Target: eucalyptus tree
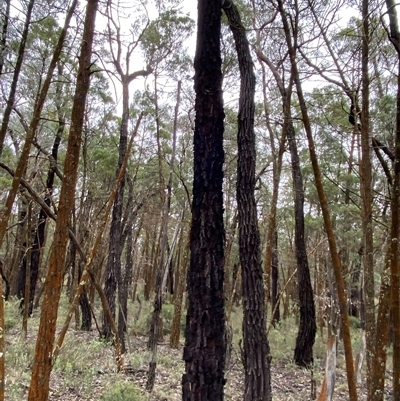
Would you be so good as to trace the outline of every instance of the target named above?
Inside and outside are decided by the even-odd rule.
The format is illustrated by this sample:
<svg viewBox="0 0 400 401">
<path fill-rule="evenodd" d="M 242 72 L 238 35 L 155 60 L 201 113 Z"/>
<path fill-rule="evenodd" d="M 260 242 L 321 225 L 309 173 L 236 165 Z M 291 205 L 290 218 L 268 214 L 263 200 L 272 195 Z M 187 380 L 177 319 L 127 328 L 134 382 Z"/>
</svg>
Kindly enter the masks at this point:
<svg viewBox="0 0 400 401">
<path fill-rule="evenodd" d="M 142 28 L 142 32 L 134 32 L 130 33 L 129 41 L 124 40 L 124 33 L 121 27 L 119 4 L 115 10 L 115 5 L 109 3 L 107 10 L 108 23 L 106 36 L 108 40 L 111 62 L 116 71 L 117 75 L 122 87 L 122 116 L 120 125 L 119 148 L 118 164 L 116 168 L 116 175 L 119 172 L 127 150 L 129 115 L 129 86 L 131 82 L 139 77 L 147 77 L 151 72 L 151 68 L 131 72 L 130 68 L 131 58 L 134 51 L 137 48 L 144 30 L 146 27 Z M 105 282 L 105 293 L 112 313 L 115 319 L 116 309 L 116 299 L 117 289 L 121 284 L 121 257 L 123 245 L 122 242 L 122 221 L 125 179 L 123 178 L 120 184 L 113 206 L 110 230 L 110 238 L 107 262 L 107 276 Z M 107 339 L 112 337 L 111 328 L 108 321 L 104 316 L 102 331 L 102 335 Z M 123 334 L 123 319 L 122 317 L 119 332 L 120 339 Z"/>
<path fill-rule="evenodd" d="M 240 92 L 238 118 L 238 133 L 237 192 L 239 239 L 239 250 L 242 275 L 242 288 L 244 320 L 243 325 L 245 383 L 244 400 L 272 400 L 270 363 L 271 359 L 265 324 L 266 316 L 265 291 L 264 293 L 261 260 L 261 253 L 257 209 L 255 197 L 256 171 L 256 153 L 254 125 L 255 104 L 254 100 L 256 86 L 253 63 L 250 51 L 250 47 L 238 9 L 233 2 L 225 0 L 223 4 L 224 11 L 227 16 L 235 42 L 240 73 Z"/>
<path fill-rule="evenodd" d="M 19 47 L 18 54 L 16 62 L 14 69 L 13 78 L 10 86 L 10 90 L 2 119 L 2 123 L 0 129 L 0 157 L 2 152 L 5 138 L 12 110 L 14 105 L 19 77 L 22 66 L 24 55 L 25 57 L 25 49 L 31 21 L 33 9 L 35 2 L 34 0 L 30 0 L 26 12 L 26 16 Z M 3 24 L 3 41 L 5 41 L 5 36 L 4 27 L 7 27 L 7 24 Z M 7 22 L 8 16 L 5 16 L 5 22 Z M 2 54 L 4 51 L 2 48 Z"/>
<path fill-rule="evenodd" d="M 354 125 L 352 144 L 360 137 L 361 147 L 361 159 L 359 163 L 361 218 L 364 238 L 362 242 L 363 274 L 363 288 L 365 307 L 365 317 L 367 369 L 369 373 L 366 375 L 369 399 L 382 399 L 383 383 L 377 390 L 377 379 L 382 376 L 383 359 L 378 364 L 375 354 L 384 355 L 384 341 L 379 340 L 384 331 L 375 330 L 375 292 L 374 277 L 379 265 L 378 261 L 382 260 L 382 276 L 384 281 L 385 261 L 377 247 L 377 228 L 372 219 L 380 220 L 379 209 L 374 205 L 381 205 L 381 199 L 387 196 L 392 179 L 386 156 L 391 157 L 389 150 L 379 138 L 386 137 L 385 132 L 392 119 L 386 119 L 386 126 L 379 124 L 379 109 L 378 104 L 388 104 L 385 90 L 391 86 L 389 82 L 393 72 L 394 62 L 388 62 L 390 51 L 385 33 L 380 26 L 378 11 L 371 2 L 361 2 L 358 10 L 360 18 L 352 18 L 345 27 L 339 25 L 339 9 L 344 3 L 309 4 L 317 36 L 319 32 L 323 43 L 314 54 L 324 54 L 334 67 L 327 70 L 328 61 L 320 62 L 309 54 L 302 53 L 303 58 L 310 67 L 327 81 L 335 85 L 347 95 L 349 106 L 349 122 Z M 371 144 L 388 181 L 388 185 L 383 185 L 370 154 Z M 381 290 L 382 307 L 384 308 L 387 290 L 387 286 L 382 285 Z M 349 172 L 353 170 L 354 163 L 352 154 L 349 159 Z M 349 254 L 343 246 L 345 261 L 349 262 Z M 387 209 L 383 202 L 383 210 Z M 347 196 L 346 203 L 350 198 Z"/>
<path fill-rule="evenodd" d="M 50 255 L 48 272 L 44 288 L 44 294 L 38 335 L 37 339 L 28 400 L 43 401 L 48 400 L 49 394 L 49 383 L 52 364 L 52 357 L 59 301 L 61 293 L 63 274 L 62 268 L 65 255 L 68 237 L 68 223 L 73 207 L 79 160 L 85 109 L 85 104 L 90 82 L 90 71 L 95 22 L 98 4 L 98 0 L 90 0 L 87 5 L 78 70 L 77 82 L 71 116 L 71 126 L 64 168 L 65 177 L 62 183 L 53 248 Z"/>
<path fill-rule="evenodd" d="M 296 49 L 294 45 L 292 28 L 289 23 L 288 12 L 285 7 L 282 0 L 278 0 L 277 5 L 282 22 L 294 80 L 300 107 L 301 113 L 309 147 L 310 157 L 313 167 L 314 177 L 323 216 L 325 228 L 327 234 L 334 270 L 339 300 L 340 311 L 342 322 L 343 337 L 349 393 L 351 401 L 357 401 L 357 392 L 354 367 L 349 324 L 347 309 L 347 303 L 345 291 L 345 286 L 341 269 L 341 263 L 337 247 L 336 237 L 334 232 L 330 213 L 322 181 L 322 177 L 316 153 L 311 124 L 309 118 L 299 72 L 298 64 L 296 60 Z M 299 8 L 295 7 L 295 15 L 298 23 L 299 16 Z M 293 29 L 299 29 L 296 24 Z"/>
<path fill-rule="evenodd" d="M 30 124 L 24 124 L 26 128 L 26 137 L 18 162 L 13 179 L 11 189 L 8 194 L 5 206 L 0 214 L 0 245 L 3 242 L 8 220 L 10 216 L 15 198 L 23 175 L 24 175 L 28 161 L 28 158 L 31 146 L 37 132 L 41 117 L 42 110 L 45 103 L 55 68 L 60 57 L 61 52 L 63 48 L 68 28 L 74 12 L 77 2 L 73 2 L 66 15 L 66 19 L 63 28 L 60 32 L 58 39 L 52 54 L 51 60 L 48 66 L 45 79 L 40 89 L 37 94 L 34 104 L 33 112 Z"/>
<path fill-rule="evenodd" d="M 7 44 L 8 32 L 10 17 L 10 10 L 11 0 L 6 0 L 5 5 L 1 13 L 1 26 L 0 49 L 0 76 L 2 75 L 6 56 L 7 52 Z"/>
<path fill-rule="evenodd" d="M 188 301 L 183 358 L 185 362 L 185 372 L 182 378 L 183 400 L 223 400 L 225 347 L 225 315 L 223 285 L 224 279 L 224 245 L 225 235 L 223 221 L 223 195 L 222 191 L 224 152 L 223 148 L 224 114 L 222 96 L 221 52 L 220 45 L 221 23 L 221 1 L 209 0 L 198 0 L 198 22 L 195 67 L 196 115 L 194 137 L 194 170 L 192 216 L 190 243 L 191 256 L 187 279 Z"/>
<path fill-rule="evenodd" d="M 291 99 L 292 95 L 293 79 L 292 73 L 289 66 L 285 62 L 286 55 L 280 60 L 278 60 L 276 65 L 272 62 L 269 55 L 264 54 L 261 44 L 261 30 L 257 30 L 257 55 L 260 61 L 266 64 L 271 71 L 274 77 L 282 99 L 284 121 L 282 137 L 287 139 L 291 156 L 293 189 L 294 197 L 295 237 L 295 244 L 297 264 L 298 288 L 298 294 L 300 310 L 300 321 L 299 328 L 294 355 L 295 362 L 300 366 L 310 367 L 313 362 L 313 348 L 316 332 L 315 310 L 314 299 L 306 248 L 304 217 L 304 193 L 302 172 L 300 166 L 300 161 L 297 144 L 295 129 L 295 124 L 293 123 Z M 298 39 L 297 34 L 297 30 L 294 30 L 293 38 L 296 47 Z M 264 26 L 268 24 L 261 21 L 260 25 Z M 269 233 L 271 243 L 272 233 Z M 273 23 L 272 19 L 269 24 Z"/>
<path fill-rule="evenodd" d="M 171 209 L 173 177 L 175 166 L 176 147 L 178 131 L 178 119 L 180 112 L 182 78 L 188 79 L 188 58 L 184 46 L 184 42 L 191 34 L 193 30 L 193 21 L 187 16 L 174 9 L 162 10 L 157 19 L 151 22 L 143 35 L 141 45 L 148 64 L 152 65 L 154 77 L 153 85 L 154 89 L 149 95 L 153 104 L 157 150 L 160 203 L 161 207 L 161 218 L 159 234 L 158 257 L 155 264 L 156 272 L 154 306 L 149 336 L 148 348 L 152 350 L 152 359 L 150 363 L 148 380 L 146 385 L 147 391 L 152 391 L 154 385 L 157 353 L 157 345 L 160 329 L 159 324 L 168 272 L 168 261 L 172 257 L 174 242 L 180 225 L 179 218 L 172 239 L 168 242 L 168 232 Z M 169 92 L 167 88 L 171 84 L 176 85 L 176 98 L 175 107 L 170 119 L 167 104 L 162 105 L 163 97 L 165 102 Z M 166 173 L 165 164 L 166 159 L 165 150 L 166 144 L 170 151 L 169 169 L 167 181 L 165 177 Z M 169 146 L 165 139 L 173 140 Z M 170 243 L 168 258 L 166 254 Z"/>
<path fill-rule="evenodd" d="M 395 143 L 394 175 L 391 204 L 392 211 L 390 237 L 391 241 L 390 249 L 391 253 L 391 263 L 390 261 L 391 277 L 390 281 L 391 287 L 391 308 L 390 310 L 393 322 L 394 339 L 393 346 L 393 396 L 395 399 L 400 397 L 400 349 L 399 345 L 400 337 L 400 300 L 399 296 L 400 284 L 400 264 L 398 252 L 399 226 L 400 218 L 399 214 L 400 198 L 400 80 L 398 75 L 397 80 L 397 101 L 396 120 Z M 393 1 L 387 0 L 386 2 L 390 25 L 390 39 L 396 50 L 398 57 L 398 71 L 400 71 L 400 33 L 395 5 Z"/>
</svg>

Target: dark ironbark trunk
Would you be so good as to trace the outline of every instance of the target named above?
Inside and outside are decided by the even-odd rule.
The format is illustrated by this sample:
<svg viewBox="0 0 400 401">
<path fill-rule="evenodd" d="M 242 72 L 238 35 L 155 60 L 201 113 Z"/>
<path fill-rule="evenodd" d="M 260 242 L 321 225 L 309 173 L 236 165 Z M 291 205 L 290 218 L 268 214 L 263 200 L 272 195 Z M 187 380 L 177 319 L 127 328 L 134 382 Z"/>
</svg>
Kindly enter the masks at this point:
<svg viewBox="0 0 400 401">
<path fill-rule="evenodd" d="M 294 195 L 295 233 L 295 244 L 297 265 L 298 287 L 298 291 L 300 311 L 300 320 L 294 355 L 295 362 L 298 366 L 309 367 L 313 364 L 313 347 L 315 340 L 316 330 L 315 307 L 306 248 L 304 226 L 304 196 L 303 181 L 296 141 L 294 126 L 289 115 L 287 134 L 288 142 L 291 154 L 292 172 Z"/>
<path fill-rule="evenodd" d="M 265 296 L 261 263 L 260 237 L 258 227 L 257 207 L 254 194 L 256 157 L 254 125 L 254 114 L 255 78 L 248 40 L 237 7 L 229 0 L 224 0 L 223 8 L 227 17 L 234 37 L 239 64 L 241 84 L 240 89 L 238 124 L 238 136 L 237 194 L 239 237 L 239 250 L 242 273 L 243 314 L 244 312 L 243 327 L 245 385 L 244 401 L 263 401 L 272 400 L 271 389 L 270 363 L 271 359 L 269 345 L 266 333 L 266 319 Z"/>
<path fill-rule="evenodd" d="M 17 230 L 14 248 L 15 246 L 15 254 L 13 258 L 13 270 L 16 270 L 12 286 L 12 295 L 16 295 L 19 299 L 23 299 L 25 295 L 26 267 L 26 254 L 27 222 L 28 201 L 21 190 L 21 197 L 19 203 Z M 21 307 L 22 309 L 23 302 L 22 300 Z"/>
<path fill-rule="evenodd" d="M 122 224 L 123 202 L 125 183 L 125 178 L 123 177 L 117 192 L 113 207 L 110 229 L 109 250 L 106 269 L 107 275 L 105 282 L 104 290 L 112 316 L 115 320 L 116 312 L 116 300 L 117 288 L 121 280 L 121 264 L 122 242 Z M 129 114 L 129 91 L 128 87 L 129 83 L 125 77 L 123 77 L 123 113 L 121 122 L 119 144 L 119 157 L 116 176 L 119 172 L 126 153 L 127 145 Z M 108 319 L 104 316 L 102 331 L 102 336 L 107 340 L 112 339 L 112 331 Z"/>
<path fill-rule="evenodd" d="M 225 313 L 223 288 L 224 276 L 224 244 L 225 236 L 223 218 L 223 194 L 222 190 L 224 153 L 223 149 L 224 113 L 223 107 L 220 41 L 221 23 L 221 0 L 198 0 L 198 24 L 196 54 L 194 63 L 196 100 L 195 105 L 196 116 L 194 135 L 194 170 L 191 239 L 190 247 L 191 253 L 187 280 L 188 298 L 184 350 L 185 372 L 182 378 L 183 401 L 204 401 L 208 400 L 219 401 L 223 400 L 225 347 Z"/>
</svg>

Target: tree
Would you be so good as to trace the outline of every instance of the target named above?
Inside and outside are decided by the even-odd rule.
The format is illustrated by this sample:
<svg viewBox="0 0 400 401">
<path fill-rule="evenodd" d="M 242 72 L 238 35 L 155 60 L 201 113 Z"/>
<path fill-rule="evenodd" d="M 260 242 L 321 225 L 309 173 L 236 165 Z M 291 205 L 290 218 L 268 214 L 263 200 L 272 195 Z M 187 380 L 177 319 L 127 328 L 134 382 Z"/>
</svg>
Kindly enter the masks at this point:
<svg viewBox="0 0 400 401">
<path fill-rule="evenodd" d="M 235 41 L 239 64 L 241 82 L 240 87 L 237 140 L 238 144 L 237 183 L 236 192 L 238 208 L 239 246 L 240 260 L 242 271 L 242 289 L 244 318 L 243 323 L 244 361 L 245 380 L 244 401 L 251 401 L 272 400 L 271 388 L 270 363 L 271 359 L 269 345 L 266 333 L 266 309 L 261 262 L 260 235 L 259 237 L 257 207 L 254 192 L 256 180 L 255 174 L 256 160 L 256 153 L 254 127 L 254 118 L 255 106 L 254 102 L 255 90 L 255 78 L 248 40 L 236 5 L 229 0 L 224 0 L 223 7 L 228 19 Z"/>
<path fill-rule="evenodd" d="M 0 157 L 3 150 L 5 138 L 11 113 L 14 106 L 15 99 L 17 86 L 25 52 L 26 45 L 29 29 L 31 22 L 32 13 L 35 1 L 31 0 L 28 4 L 26 17 L 23 31 L 20 43 L 17 60 L 16 64 L 14 68 L 13 79 L 11 85 L 9 96 L 7 100 L 7 104 L 4 112 L 3 117 L 2 123 L 0 129 Z M 5 22 L 3 26 L 2 42 L 2 47 L 5 46 L 6 34 L 3 30 L 7 28 L 8 19 L 9 15 L 5 15 Z M 5 56 L 4 55 L 4 48 L 1 49 L 1 57 Z M 0 64 L 3 66 L 3 63 Z"/>
<path fill-rule="evenodd" d="M 361 188 L 363 232 L 363 240 L 364 288 L 365 320 L 367 352 L 366 356 L 367 366 L 367 380 L 368 396 L 370 400 L 374 396 L 374 390 L 372 384 L 374 380 L 372 367 L 373 365 L 375 350 L 375 302 L 374 279 L 374 255 L 373 232 L 373 213 L 372 206 L 373 202 L 372 189 L 372 172 L 370 150 L 370 123 L 369 119 L 370 89 L 369 67 L 370 25 L 370 13 L 368 0 L 362 0 L 362 19 L 363 23 L 362 30 L 362 99 L 361 126 L 360 130 L 361 138 L 362 159 L 360 168 Z"/>
<path fill-rule="evenodd" d="M 343 337 L 349 393 L 351 401 L 357 401 L 357 392 L 351 341 L 344 281 L 342 275 L 340 258 L 337 249 L 336 239 L 322 182 L 322 177 L 315 149 L 315 145 L 302 87 L 296 59 L 296 51 L 292 41 L 292 37 L 287 13 L 282 0 L 278 0 L 278 6 L 282 21 L 291 64 L 293 77 L 296 88 L 303 120 L 304 127 L 306 132 L 311 161 L 313 169 L 314 177 L 324 221 L 324 226 L 327 234 L 329 246 L 331 254 L 339 300 L 340 313 L 342 322 Z"/>
<path fill-rule="evenodd" d="M 393 399 L 398 399 L 400 396 L 400 271 L 399 248 L 398 244 L 400 235 L 399 227 L 400 223 L 400 215 L 399 211 L 400 205 L 400 80 L 398 75 L 397 80 L 397 108 L 396 119 L 394 164 L 393 168 L 394 172 L 392 194 L 391 203 L 392 213 L 390 233 L 390 241 L 391 261 L 390 265 L 391 277 L 390 281 L 391 289 L 391 300 L 390 311 L 392 316 L 394 337 L 393 342 Z M 397 16 L 394 2 L 391 0 L 386 0 L 390 24 L 390 39 L 396 50 L 398 57 L 398 73 L 400 73 L 400 31 L 398 25 Z"/>
<path fill-rule="evenodd" d="M 278 69 L 262 51 L 260 45 L 257 49 L 257 54 L 260 61 L 266 63 L 274 77 L 282 99 L 284 119 L 283 126 L 283 138 L 287 138 L 291 156 L 293 189 L 294 197 L 295 231 L 295 247 L 297 263 L 298 283 L 298 294 L 300 310 L 300 321 L 296 345 L 294 352 L 294 359 L 297 365 L 305 367 L 311 367 L 313 360 L 313 348 L 316 332 L 316 324 L 314 299 L 307 253 L 305 235 L 304 210 L 304 193 L 303 178 L 302 174 L 294 124 L 291 109 L 292 105 L 291 96 L 292 98 L 293 76 L 291 72 L 286 88 L 284 74 L 280 75 Z M 260 32 L 258 31 L 258 42 L 260 42 Z M 297 42 L 296 35 L 293 40 Z"/>
<path fill-rule="evenodd" d="M 221 17 L 221 0 L 198 0 L 198 24 L 195 63 L 195 89 L 196 93 L 195 110 L 196 114 L 194 136 L 194 169 L 191 238 L 190 248 L 191 252 L 187 281 L 188 299 L 188 307 L 186 319 L 185 344 L 183 358 L 185 362 L 185 372 L 182 378 L 183 401 L 223 400 L 225 345 L 225 329 L 224 318 L 225 314 L 223 289 L 224 273 L 224 241 L 225 237 L 223 221 L 223 196 L 222 191 L 224 152 L 223 147 L 223 124 L 224 116 L 222 94 L 221 54 L 220 47 Z"/>
<path fill-rule="evenodd" d="M 1 31 L 0 48 L 0 76 L 2 75 L 4 66 L 6 51 L 7 38 L 8 30 L 8 26 L 10 18 L 10 8 L 11 0 L 7 0 L 6 2 L 6 6 L 3 12 L 2 17 L 2 27 Z"/>
<path fill-rule="evenodd" d="M 287 137 L 291 154 L 294 195 L 295 231 L 295 240 L 298 280 L 298 288 L 300 312 L 300 321 L 298 333 L 296 340 L 296 346 L 294 352 L 294 360 L 298 366 L 311 367 L 313 363 L 313 349 L 316 333 L 316 324 L 314 298 L 306 247 L 304 219 L 304 195 L 303 178 L 300 166 L 300 159 L 298 153 L 293 121 L 289 110 L 289 119 L 287 122 Z"/>
<path fill-rule="evenodd" d="M 139 41 L 143 33 L 139 34 L 138 38 L 127 45 L 126 54 L 122 54 L 124 47 L 121 36 L 121 28 L 119 24 L 119 18 L 113 17 L 113 8 L 110 3 L 108 10 L 108 33 L 110 49 L 113 64 L 118 74 L 122 87 L 122 116 L 120 126 L 119 146 L 118 147 L 119 152 L 118 163 L 116 170 L 116 177 L 121 168 L 127 149 L 129 121 L 130 112 L 129 107 L 129 86 L 133 81 L 139 77 L 147 77 L 151 72 L 151 68 L 130 72 L 130 63 L 133 50 L 137 47 Z M 122 280 L 121 271 L 121 256 L 123 248 L 122 237 L 123 226 L 122 223 L 123 207 L 125 184 L 125 177 L 120 183 L 113 207 L 110 228 L 110 234 L 109 249 L 107 261 L 107 276 L 105 282 L 105 293 L 114 319 L 116 314 L 116 296 L 117 290 L 121 285 Z M 111 329 L 107 319 L 104 315 L 102 331 L 102 336 L 108 340 L 112 337 Z M 123 340 L 124 331 L 124 317 L 120 316 L 118 327 L 120 339 Z M 113 45 L 113 39 L 115 39 L 117 49 L 114 52 Z M 125 63 L 125 69 L 122 67 Z"/>
<path fill-rule="evenodd" d="M 52 362 L 53 345 L 55 336 L 58 307 L 61 292 L 63 273 L 63 267 L 69 232 L 68 228 L 71 212 L 73 208 L 79 161 L 80 149 L 84 121 L 85 105 L 90 82 L 92 46 L 94 34 L 95 19 L 99 0 L 89 0 L 87 6 L 79 62 L 77 81 L 71 117 L 71 124 L 64 167 L 64 178 L 61 189 L 53 246 L 50 254 L 48 271 L 44 287 L 44 295 L 34 360 L 28 398 L 29 401 L 47 401 L 49 396 L 49 384 Z"/>
<path fill-rule="evenodd" d="M 74 0 L 71 5 L 67 13 L 63 29 L 61 30 L 45 79 L 36 100 L 32 119 L 28 127 L 24 145 L 19 158 L 18 163 L 12 183 L 12 187 L 8 194 L 5 206 L 0 213 L 0 245 L 2 244 L 6 230 L 9 217 L 11 213 L 13 204 L 23 175 L 24 175 L 32 142 L 36 134 L 39 124 L 44 103 L 46 99 L 53 75 L 63 47 L 69 25 L 75 10 L 77 4 L 77 0 Z M 4 145 L 1 139 L 0 140 L 0 145 Z"/>
</svg>

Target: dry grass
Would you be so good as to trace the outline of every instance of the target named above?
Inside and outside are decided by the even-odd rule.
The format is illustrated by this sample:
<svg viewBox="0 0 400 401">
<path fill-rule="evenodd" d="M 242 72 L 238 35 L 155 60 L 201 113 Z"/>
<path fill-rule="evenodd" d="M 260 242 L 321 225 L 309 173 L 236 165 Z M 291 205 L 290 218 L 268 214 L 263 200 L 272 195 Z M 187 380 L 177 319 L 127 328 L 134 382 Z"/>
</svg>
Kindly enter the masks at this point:
<svg viewBox="0 0 400 401">
<path fill-rule="evenodd" d="M 135 321 L 129 322 L 128 347 L 129 351 L 125 356 L 125 365 L 129 366 L 127 373 L 117 373 L 113 346 L 99 340 L 98 331 L 84 332 L 71 328 L 67 335 L 59 357 L 55 362 L 51 379 L 51 393 L 50 400 L 123 401 L 177 401 L 181 399 L 181 379 L 184 368 L 182 357 L 182 347 L 176 351 L 169 348 L 168 337 L 173 309 L 172 305 L 167 305 L 164 311 L 164 341 L 160 342 L 156 382 L 153 393 L 149 395 L 141 390 L 145 386 L 150 355 L 146 349 L 146 335 L 152 304 L 143 302 L 138 315 L 138 305 L 131 304 L 129 315 L 137 317 Z M 274 401 L 310 400 L 312 375 L 308 370 L 298 369 L 291 360 L 297 331 L 297 325 L 294 317 L 284 321 L 276 328 L 271 329 L 269 336 L 272 358 L 272 388 Z M 26 399 L 39 319 L 38 311 L 29 321 L 27 339 L 21 334 L 22 319 L 19 313 L 17 301 L 8 301 L 6 307 L 6 401 L 19 401 Z M 242 322 L 241 307 L 235 308 L 232 315 L 233 345 L 231 364 L 226 374 L 227 382 L 225 388 L 226 400 L 236 401 L 242 399 L 243 389 L 243 372 L 240 357 L 241 326 Z M 325 348 L 324 340 L 317 336 L 314 349 L 315 361 L 313 376 L 318 391 L 324 374 Z M 342 346 L 338 346 L 338 368 L 335 398 L 342 400 L 348 400 Z M 59 321 L 61 325 L 66 314 L 68 302 L 62 298 Z M 359 329 L 353 329 L 354 353 L 359 349 Z M 366 399 L 362 387 L 360 400 Z M 101 310 L 95 310 L 96 316 L 101 316 Z"/>
</svg>

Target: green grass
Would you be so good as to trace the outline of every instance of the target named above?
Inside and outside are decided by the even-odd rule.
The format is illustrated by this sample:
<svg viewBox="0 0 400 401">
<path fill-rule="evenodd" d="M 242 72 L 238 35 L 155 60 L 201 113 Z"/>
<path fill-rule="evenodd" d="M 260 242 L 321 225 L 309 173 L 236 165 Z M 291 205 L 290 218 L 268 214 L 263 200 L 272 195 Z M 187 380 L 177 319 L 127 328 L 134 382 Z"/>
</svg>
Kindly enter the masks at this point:
<svg viewBox="0 0 400 401">
<path fill-rule="evenodd" d="M 101 397 L 101 401 L 145 401 L 146 397 L 143 392 L 137 384 L 125 381 L 118 381 L 112 385 L 109 389 L 105 390 Z"/>
</svg>

